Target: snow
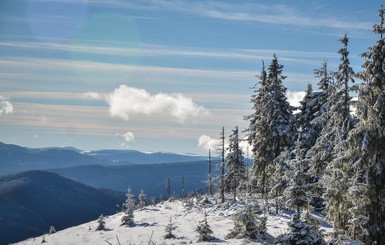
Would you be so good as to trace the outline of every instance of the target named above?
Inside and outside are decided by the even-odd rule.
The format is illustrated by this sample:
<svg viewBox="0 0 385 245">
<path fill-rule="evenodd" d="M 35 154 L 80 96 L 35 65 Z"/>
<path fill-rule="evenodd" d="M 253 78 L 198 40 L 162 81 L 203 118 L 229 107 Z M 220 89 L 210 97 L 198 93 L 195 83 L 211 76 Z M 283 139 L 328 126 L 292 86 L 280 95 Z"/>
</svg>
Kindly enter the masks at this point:
<svg viewBox="0 0 385 245">
<path fill-rule="evenodd" d="M 151 244 L 150 240 L 156 244 L 210 244 L 221 243 L 238 245 L 241 244 L 263 244 L 246 239 L 231 239 L 225 240 L 225 236 L 233 229 L 234 224 L 232 218 L 233 215 L 241 210 L 245 207 L 246 202 L 241 200 L 234 202 L 219 203 L 219 199 L 211 198 L 187 198 L 179 200 L 173 200 L 165 201 L 154 206 L 149 206 L 139 209 L 134 212 L 135 227 L 121 226 L 122 212 L 104 218 L 106 230 L 100 231 L 95 231 L 98 224 L 97 219 L 93 221 L 74 227 L 59 231 L 53 234 L 44 236 L 45 244 L 65 245 L 92 244 Z M 283 212 L 277 215 L 270 213 L 267 223 L 267 231 L 270 236 L 276 237 L 286 232 L 288 227 L 287 225 L 291 218 L 290 213 Z M 213 232 L 214 241 L 208 242 L 197 242 L 198 238 L 198 234 L 195 230 L 204 217 L 205 210 L 207 213 L 207 221 Z M 165 228 L 169 223 L 171 216 L 172 221 L 177 228 L 173 233 L 176 237 L 175 239 L 164 239 L 165 232 Z M 28 245 L 41 244 L 43 236 L 39 236 L 15 244 L 22 245 Z M 332 231 L 329 224 L 322 222 L 325 226 L 321 227 L 329 233 Z"/>
</svg>

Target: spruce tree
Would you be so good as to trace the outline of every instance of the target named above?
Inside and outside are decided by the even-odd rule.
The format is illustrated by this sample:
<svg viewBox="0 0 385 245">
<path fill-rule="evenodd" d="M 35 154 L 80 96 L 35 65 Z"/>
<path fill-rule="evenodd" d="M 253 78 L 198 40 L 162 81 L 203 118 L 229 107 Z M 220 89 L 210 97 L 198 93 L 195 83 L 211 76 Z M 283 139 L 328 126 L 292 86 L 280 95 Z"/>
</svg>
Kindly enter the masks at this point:
<svg viewBox="0 0 385 245">
<path fill-rule="evenodd" d="M 306 208 L 309 202 L 309 198 L 307 193 L 309 189 L 309 183 L 308 185 L 309 179 L 307 171 L 306 173 L 307 166 L 307 162 L 303 158 L 303 153 L 300 147 L 301 146 L 299 138 L 301 138 L 299 135 L 296 145 L 295 153 L 295 157 L 292 161 L 290 165 L 290 169 L 286 173 L 285 179 L 288 179 L 288 186 L 285 191 L 285 198 L 287 201 L 287 205 L 292 208 L 296 211 L 296 214 L 299 218 L 301 215 L 301 209 Z"/>
<path fill-rule="evenodd" d="M 325 144 L 328 140 L 331 150 L 321 154 L 326 154 L 330 160 L 323 171 L 323 179 L 321 184 L 325 190 L 324 196 L 326 200 L 326 212 L 329 220 L 333 222 L 334 229 L 339 233 L 346 233 L 350 213 L 348 211 L 351 205 L 346 194 L 349 188 L 349 181 L 351 177 L 351 167 L 349 163 L 342 160 L 345 156 L 345 147 L 347 136 L 350 131 L 356 122 L 354 117 L 350 113 L 350 104 L 351 98 L 349 94 L 351 90 L 350 82 L 353 83 L 355 74 L 350 66 L 347 47 L 348 43 L 348 38 L 345 34 L 340 40 L 342 47 L 339 51 L 341 64 L 339 65 L 339 69 L 334 75 L 335 79 L 334 90 L 330 96 L 328 102 L 330 104 L 328 113 L 329 121 L 320 139 L 321 144 Z"/>
<path fill-rule="evenodd" d="M 145 193 L 144 194 L 144 190 L 141 190 L 141 193 L 139 195 L 139 208 L 142 208 L 146 206 L 147 204 L 147 197 Z"/>
<path fill-rule="evenodd" d="M 252 147 L 254 165 L 253 166 L 253 173 L 254 177 L 253 181 L 255 187 L 259 187 L 265 198 L 267 197 L 267 169 L 268 163 L 272 161 L 272 160 L 269 154 L 262 154 L 262 152 L 267 146 L 266 137 L 262 125 L 261 125 L 264 114 L 269 113 L 264 110 L 264 105 L 268 104 L 268 98 L 267 73 L 265 69 L 264 62 L 262 62 L 262 69 L 260 75 L 255 76 L 260 79 L 257 84 L 253 87 L 252 87 L 254 94 L 252 94 L 250 102 L 253 104 L 253 111 L 254 111 L 251 115 L 245 116 L 245 120 L 249 120 L 249 125 L 246 130 L 249 143 Z"/>
<path fill-rule="evenodd" d="M 207 211 L 205 211 L 204 214 L 204 218 L 203 220 L 199 222 L 199 224 L 196 229 L 199 235 L 198 242 L 201 242 L 210 241 L 214 238 L 212 236 L 213 232 L 211 229 L 210 225 L 208 224 L 207 217 Z"/>
<path fill-rule="evenodd" d="M 378 41 L 365 52 L 361 56 L 366 60 L 362 66 L 363 70 L 358 76 L 363 80 L 359 90 L 356 114 L 359 120 L 356 126 L 350 132 L 344 148 L 345 154 L 342 160 L 351 165 L 353 173 L 355 177 L 354 185 L 360 188 L 360 190 L 353 192 L 351 188 L 348 197 L 354 203 L 364 202 L 366 207 L 360 215 L 367 218 L 367 224 L 362 224 L 368 231 L 368 235 L 365 239 L 367 243 L 377 242 L 377 244 L 384 244 L 385 230 L 384 222 L 385 214 L 385 143 L 385 73 L 384 69 L 385 65 L 385 41 L 383 35 L 385 33 L 384 22 L 384 9 L 381 7 L 379 11 L 380 23 L 373 26 L 373 33 L 379 35 Z"/>
<path fill-rule="evenodd" d="M 272 184 L 272 176 L 276 170 L 283 169 L 274 165 L 274 161 L 286 147 L 290 146 L 293 139 L 293 119 L 292 112 L 293 108 L 289 104 L 286 95 L 286 89 L 283 85 L 283 81 L 286 77 L 282 75 L 283 66 L 278 63 L 278 58 L 274 55 L 267 73 L 263 67 L 260 77 L 260 88 L 254 92 L 258 93 L 252 96 L 251 101 L 253 104 L 254 113 L 246 117 L 249 122 L 249 126 L 247 130 L 248 134 L 248 139 L 252 146 L 254 160 L 253 171 L 255 177 L 261 186 L 264 198 L 266 198 Z M 279 195 L 279 193 L 274 193 L 274 195 Z"/>
<path fill-rule="evenodd" d="M 225 189 L 229 190 L 233 192 L 234 200 L 236 200 L 237 190 L 243 187 L 244 187 L 246 179 L 246 166 L 245 166 L 243 153 L 239 145 L 239 134 L 237 126 L 231 135 L 230 134 L 229 140 L 228 153 L 226 157 L 225 167 L 227 171 L 225 175 Z"/>
<path fill-rule="evenodd" d="M 127 199 L 125 201 L 123 205 L 122 204 L 124 214 L 121 220 L 121 225 L 126 225 L 130 226 L 134 225 L 134 215 L 133 213 L 136 207 L 135 202 L 135 198 L 133 194 L 131 193 L 132 191 L 133 190 L 129 187 L 126 194 Z"/>
<path fill-rule="evenodd" d="M 105 222 L 103 214 L 102 213 L 99 217 L 97 223 L 98 221 L 98 225 L 96 229 L 95 229 L 96 231 L 105 230 L 106 226 L 105 228 Z"/>
</svg>

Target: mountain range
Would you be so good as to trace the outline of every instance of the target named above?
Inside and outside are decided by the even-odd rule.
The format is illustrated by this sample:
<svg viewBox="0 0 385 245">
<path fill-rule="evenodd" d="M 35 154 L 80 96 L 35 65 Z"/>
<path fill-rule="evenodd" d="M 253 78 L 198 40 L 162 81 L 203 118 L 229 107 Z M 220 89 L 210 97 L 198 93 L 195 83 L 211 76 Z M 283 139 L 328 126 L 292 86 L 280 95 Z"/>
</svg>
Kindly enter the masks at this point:
<svg viewBox="0 0 385 245">
<path fill-rule="evenodd" d="M 11 144 L 5 144 L 0 142 L 0 176 L 15 173 L 22 171 L 41 169 L 39 170 L 58 168 L 73 167 L 85 165 L 93 165 L 110 166 L 119 165 L 142 164 L 168 163 L 175 162 L 192 162 L 205 160 L 208 158 L 192 154 L 181 154 L 157 152 L 151 153 L 147 153 L 131 150 L 110 150 L 88 151 L 82 151 L 75 148 L 69 147 L 32 148 L 23 147 Z"/>
<path fill-rule="evenodd" d="M 30 148 L 9 144 L 0 143 L 0 245 L 21 240 L 29 237 L 43 234 L 48 232 L 51 225 L 58 229 L 62 229 L 95 219 L 101 214 L 112 214 L 120 210 L 120 206 L 124 201 L 126 192 L 128 187 L 132 188 L 133 194 L 137 196 L 142 190 L 147 194 L 148 199 L 161 199 L 168 196 L 165 188 L 167 179 L 170 179 L 170 185 L 171 195 L 180 196 L 206 188 L 208 165 L 207 158 L 191 154 L 158 153 L 146 153 L 130 150 L 105 150 L 86 152 L 70 147 Z M 213 171 L 218 162 L 218 158 L 213 158 Z"/>
<path fill-rule="evenodd" d="M 121 210 L 119 207 L 125 200 L 123 193 L 113 191 L 104 189 L 97 189 L 50 172 L 38 170 L 33 170 L 10 175 L 4 177 L 0 177 L 0 245 L 7 244 L 25 239 L 29 237 L 48 233 L 50 226 L 54 226 L 58 230 L 83 223 L 96 218 L 101 214 L 113 214 Z"/>
</svg>

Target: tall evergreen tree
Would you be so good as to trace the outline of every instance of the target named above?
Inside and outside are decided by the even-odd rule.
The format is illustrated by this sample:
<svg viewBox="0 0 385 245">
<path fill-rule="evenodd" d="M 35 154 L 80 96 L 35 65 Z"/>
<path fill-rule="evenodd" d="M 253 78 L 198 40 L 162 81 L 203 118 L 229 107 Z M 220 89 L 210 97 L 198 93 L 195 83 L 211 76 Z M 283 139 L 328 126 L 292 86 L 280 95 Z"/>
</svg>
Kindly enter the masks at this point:
<svg viewBox="0 0 385 245">
<path fill-rule="evenodd" d="M 355 128 L 350 131 L 346 145 L 344 148 L 345 154 L 342 160 L 352 165 L 352 169 L 354 173 L 355 179 L 354 183 L 360 191 L 353 192 L 349 192 L 349 197 L 354 203 L 365 202 L 367 207 L 361 215 L 367 218 L 367 223 L 363 225 L 369 231 L 365 242 L 370 243 L 375 241 L 379 244 L 384 244 L 385 230 L 384 222 L 385 214 L 385 126 L 385 73 L 384 69 L 385 65 L 385 41 L 383 35 L 385 33 L 384 20 L 384 10 L 382 6 L 379 11 L 380 23 L 375 25 L 372 32 L 380 36 L 377 42 L 361 55 L 366 60 L 362 66 L 363 70 L 359 75 L 363 82 L 360 87 L 356 113 L 359 120 Z"/>
<path fill-rule="evenodd" d="M 225 167 L 227 170 L 225 177 L 225 189 L 232 191 L 234 196 L 234 200 L 236 200 L 237 190 L 241 188 L 245 184 L 246 178 L 246 165 L 245 167 L 243 152 L 239 145 L 239 134 L 237 126 L 231 135 L 230 134 L 229 140 L 228 153 L 226 157 Z"/>
<path fill-rule="evenodd" d="M 268 113 L 264 111 L 264 107 L 268 102 L 268 98 L 267 73 L 265 69 L 264 63 L 262 60 L 262 69 L 260 75 L 255 76 L 260 79 L 259 80 L 256 85 L 252 87 L 254 94 L 252 94 L 250 102 L 253 104 L 253 108 L 254 112 L 251 115 L 245 116 L 245 120 L 249 120 L 249 126 L 246 130 L 249 143 L 252 147 L 254 166 L 253 164 L 254 184 L 256 187 L 260 186 L 262 194 L 266 194 L 266 182 L 267 176 L 266 172 L 269 161 L 272 161 L 268 155 L 258 154 L 259 151 L 263 150 L 263 147 L 266 147 L 265 141 L 262 141 L 258 135 L 263 134 L 263 130 L 260 124 L 260 122 L 263 116 L 263 113 Z"/>
<path fill-rule="evenodd" d="M 323 131 L 318 143 L 324 145 L 328 145 L 327 152 L 322 152 L 322 148 L 318 148 L 321 154 L 325 156 L 328 162 L 325 167 L 314 164 L 312 168 L 314 174 L 323 174 L 323 186 L 325 189 L 326 209 L 328 217 L 333 223 L 335 230 L 347 230 L 349 215 L 348 209 L 350 205 L 346 195 L 348 191 L 349 187 L 348 183 L 351 176 L 350 171 L 350 165 L 341 161 L 340 156 L 344 156 L 344 145 L 348 134 L 356 122 L 350 112 L 350 102 L 351 98 L 349 94 L 351 90 L 350 82 L 354 82 L 353 78 L 355 75 L 349 61 L 347 48 L 348 42 L 348 38 L 345 34 L 340 40 L 342 47 L 338 53 L 341 55 L 340 60 L 339 70 L 334 74 L 335 80 L 333 92 L 329 97 L 328 101 L 329 105 L 328 116 L 329 120 L 327 126 Z"/>
<path fill-rule="evenodd" d="M 283 81 L 286 77 L 282 75 L 283 66 L 278 63 L 278 58 L 274 55 L 267 73 L 263 67 L 260 77 L 260 88 L 254 92 L 258 93 L 252 96 L 251 101 L 253 104 L 254 113 L 245 118 L 249 121 L 248 138 L 253 148 L 252 150 L 254 159 L 253 172 L 257 180 L 262 187 L 262 192 L 265 197 L 269 191 L 269 187 L 272 181 L 271 177 L 275 171 L 274 161 L 286 147 L 290 145 L 293 138 L 293 134 L 292 121 L 293 123 L 292 109 L 287 100 L 286 93 L 286 89 L 283 85 Z"/>
</svg>

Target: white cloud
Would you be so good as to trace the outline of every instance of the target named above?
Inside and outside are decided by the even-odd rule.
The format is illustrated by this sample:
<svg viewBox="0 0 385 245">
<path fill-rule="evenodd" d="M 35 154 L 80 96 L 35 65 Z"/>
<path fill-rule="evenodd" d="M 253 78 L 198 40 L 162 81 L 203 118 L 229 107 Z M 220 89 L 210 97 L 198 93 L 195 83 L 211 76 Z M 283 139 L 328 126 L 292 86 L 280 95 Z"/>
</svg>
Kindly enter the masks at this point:
<svg viewBox="0 0 385 245">
<path fill-rule="evenodd" d="M 286 96 L 287 94 L 288 102 L 293 106 L 299 106 L 300 104 L 299 102 L 304 98 L 305 94 L 305 92 L 303 91 L 298 92 L 292 91 L 287 91 Z"/>
<path fill-rule="evenodd" d="M 13 106 L 4 96 L 0 95 L 0 116 L 8 114 L 13 113 Z"/>
<path fill-rule="evenodd" d="M 251 158 L 252 156 L 252 148 L 248 141 L 247 142 L 247 138 L 245 138 L 239 142 L 239 145 L 241 149 L 244 154 L 244 157 L 248 157 Z"/>
<path fill-rule="evenodd" d="M 122 135 L 122 136 L 127 143 L 132 142 L 136 141 L 135 140 L 134 135 L 132 132 L 128 132 Z"/>
<path fill-rule="evenodd" d="M 208 151 L 208 150 L 215 151 L 219 148 L 221 144 L 221 140 L 220 139 L 216 139 L 212 138 L 209 136 L 205 135 L 201 135 L 198 139 L 198 146 Z"/>
<path fill-rule="evenodd" d="M 93 100 L 97 100 L 104 99 L 105 97 L 105 95 L 101 93 L 93 92 L 84 92 L 86 93 L 82 93 L 81 96 L 84 98 Z"/>
<path fill-rule="evenodd" d="M 112 117 L 117 117 L 126 120 L 139 115 L 153 116 L 154 115 L 163 115 L 170 116 L 180 122 L 184 122 L 188 119 L 195 119 L 200 116 L 209 113 L 206 109 L 194 103 L 192 99 L 181 94 L 172 94 L 160 93 L 153 95 L 143 89 L 131 87 L 124 85 L 120 86 L 107 96 L 107 102 L 110 106 L 109 110 Z"/>
</svg>

